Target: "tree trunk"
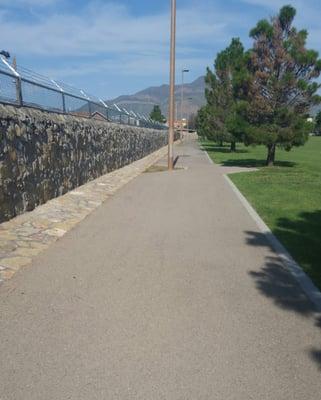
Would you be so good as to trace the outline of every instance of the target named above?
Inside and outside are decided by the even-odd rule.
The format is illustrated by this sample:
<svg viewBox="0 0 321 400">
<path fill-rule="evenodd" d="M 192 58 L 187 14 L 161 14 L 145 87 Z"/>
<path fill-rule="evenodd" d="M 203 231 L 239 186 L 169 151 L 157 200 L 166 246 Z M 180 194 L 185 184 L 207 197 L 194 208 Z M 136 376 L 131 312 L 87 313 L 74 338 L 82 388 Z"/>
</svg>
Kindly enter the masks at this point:
<svg viewBox="0 0 321 400">
<path fill-rule="evenodd" d="M 223 143 L 222 139 L 219 143 L 219 146 L 222 147 L 223 147 Z"/>
<path fill-rule="evenodd" d="M 275 157 L 276 145 L 275 143 L 267 146 L 268 150 L 268 152 L 266 164 L 268 166 L 272 166 L 274 165 Z"/>
<path fill-rule="evenodd" d="M 230 150 L 232 152 L 236 152 L 236 142 L 235 141 L 231 141 Z"/>
</svg>

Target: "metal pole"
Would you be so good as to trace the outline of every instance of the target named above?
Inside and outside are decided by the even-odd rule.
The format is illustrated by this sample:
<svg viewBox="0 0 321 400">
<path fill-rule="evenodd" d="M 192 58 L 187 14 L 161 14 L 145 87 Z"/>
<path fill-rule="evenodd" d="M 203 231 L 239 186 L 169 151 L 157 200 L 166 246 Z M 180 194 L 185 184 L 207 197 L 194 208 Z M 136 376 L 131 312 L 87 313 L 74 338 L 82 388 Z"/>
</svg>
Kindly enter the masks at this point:
<svg viewBox="0 0 321 400">
<path fill-rule="evenodd" d="M 190 71 L 187 69 L 183 69 L 182 72 L 182 76 L 181 93 L 181 126 L 180 135 L 181 141 L 183 138 L 183 133 L 184 129 L 183 122 L 184 115 L 183 111 L 184 97 L 184 73 L 188 73 Z"/>
<path fill-rule="evenodd" d="M 63 112 L 66 113 L 66 107 L 65 96 L 63 92 L 62 95 L 62 102 Z"/>
<path fill-rule="evenodd" d="M 19 106 L 23 106 L 22 89 L 22 84 L 20 74 L 17 73 L 16 82 L 16 99 L 18 103 Z M 17 72 L 17 66 L 16 57 L 14 57 L 13 60 L 12 66 L 15 71 Z"/>
<path fill-rule="evenodd" d="M 55 80 L 51 79 L 50 79 L 53 84 L 59 89 L 62 95 L 62 109 L 64 113 L 66 113 L 66 109 L 65 100 L 64 90 L 62 88 Z"/>
<path fill-rule="evenodd" d="M 108 111 L 108 107 L 106 103 L 101 99 L 99 99 L 100 101 L 103 105 L 105 109 L 105 112 L 107 121 L 109 120 Z"/>
<path fill-rule="evenodd" d="M 176 28 L 176 0 L 171 0 L 171 26 L 170 49 L 170 82 L 169 105 L 169 122 L 168 145 L 168 170 L 171 171 L 173 170 L 173 154 L 174 132 L 175 108 L 175 62 Z"/>
<path fill-rule="evenodd" d="M 16 89 L 18 105 L 21 106 L 23 106 L 22 88 L 22 81 L 20 76 L 16 78 Z"/>
</svg>

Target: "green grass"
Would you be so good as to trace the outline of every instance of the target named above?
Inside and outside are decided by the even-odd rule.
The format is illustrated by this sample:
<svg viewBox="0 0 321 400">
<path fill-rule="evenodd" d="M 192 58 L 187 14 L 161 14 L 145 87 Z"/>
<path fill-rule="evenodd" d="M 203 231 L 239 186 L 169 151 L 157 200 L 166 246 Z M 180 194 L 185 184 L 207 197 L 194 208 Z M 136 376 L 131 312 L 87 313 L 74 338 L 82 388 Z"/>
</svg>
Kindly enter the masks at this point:
<svg viewBox="0 0 321 400">
<path fill-rule="evenodd" d="M 230 178 L 249 201 L 274 233 L 321 290 L 321 137 L 311 137 L 306 145 L 288 152 L 278 149 L 276 155 L 276 167 L 265 167 L 266 150 L 264 146 L 250 147 L 239 145 L 237 153 L 230 153 L 228 147 L 219 147 L 212 142 L 206 141 L 202 142 L 203 148 L 207 150 L 214 162 L 232 166 L 258 167 L 260 171 L 231 174 Z"/>
</svg>

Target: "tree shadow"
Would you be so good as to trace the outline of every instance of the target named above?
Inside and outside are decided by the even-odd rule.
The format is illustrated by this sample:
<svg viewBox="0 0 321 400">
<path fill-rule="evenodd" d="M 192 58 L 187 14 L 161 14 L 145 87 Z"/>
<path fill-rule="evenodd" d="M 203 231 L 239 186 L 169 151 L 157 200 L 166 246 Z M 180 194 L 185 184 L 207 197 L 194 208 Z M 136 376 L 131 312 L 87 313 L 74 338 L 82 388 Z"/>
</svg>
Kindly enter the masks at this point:
<svg viewBox="0 0 321 400">
<path fill-rule="evenodd" d="M 240 154 L 250 152 L 246 149 L 238 149 L 238 147 L 235 151 L 231 152 L 230 147 L 231 146 L 222 146 L 212 143 L 214 144 L 210 144 L 206 143 L 208 144 L 202 144 L 202 150 L 205 151 L 210 151 L 220 153 L 227 153 L 236 154 L 240 153 Z"/>
<path fill-rule="evenodd" d="M 304 266 L 306 270 L 319 287 L 321 289 L 321 210 L 317 210 L 312 212 L 301 212 L 297 219 L 279 218 L 277 221 L 276 228 L 272 231 L 288 249 L 298 262 Z"/>
<path fill-rule="evenodd" d="M 296 312 L 302 315 L 311 315 L 316 311 L 314 306 L 306 296 L 295 280 L 285 268 L 280 258 L 276 256 L 274 257 L 267 257 L 266 261 L 260 272 L 256 271 L 250 271 L 249 274 L 255 281 L 258 290 L 267 297 L 273 300 L 274 304 L 283 309 Z"/>
<path fill-rule="evenodd" d="M 276 306 L 290 312 L 294 312 L 306 317 L 314 319 L 315 326 L 321 329 L 321 317 L 317 313 L 317 309 L 304 293 L 297 282 L 284 265 L 279 257 L 277 255 L 267 257 L 260 271 L 250 271 L 249 275 L 254 279 L 257 290 L 262 294 L 273 301 Z M 321 232 L 321 210 L 313 212 L 302 212 L 297 220 L 291 220 L 284 218 L 280 218 L 277 222 L 277 227 L 273 232 L 291 252 L 298 262 L 304 264 L 315 281 L 320 284 L 321 280 L 321 248 L 320 244 Z M 267 234 L 251 231 L 247 231 L 247 245 L 256 246 L 267 247 L 273 251 L 272 244 L 272 238 Z M 308 351 L 310 358 L 321 368 L 321 349 L 311 348 Z M 301 256 L 296 257 L 297 254 Z"/>
<path fill-rule="evenodd" d="M 320 366 L 320 370 L 321 368 L 321 350 L 313 349 L 311 350 L 310 351 L 310 355 L 313 360 Z"/>
<path fill-rule="evenodd" d="M 254 168 L 257 168 L 266 166 L 266 162 L 265 160 L 261 160 L 248 158 L 249 159 L 230 159 L 222 161 L 222 163 L 220 163 L 224 166 L 233 167 Z"/>
<path fill-rule="evenodd" d="M 266 159 L 244 158 L 246 159 L 230 159 L 222 161 L 221 163 L 223 166 L 234 167 L 253 168 L 266 167 Z M 247 149 L 237 149 L 232 153 L 229 145 L 225 145 L 221 146 L 217 144 L 213 143 L 206 143 L 201 145 L 201 149 L 204 151 L 208 151 L 218 153 L 231 154 L 244 154 L 251 152 Z M 297 163 L 289 161 L 275 160 L 275 167 L 286 167 L 290 168 L 295 166 Z"/>
<path fill-rule="evenodd" d="M 254 159 L 251 158 L 247 159 L 232 159 L 226 160 L 222 162 L 222 165 L 227 166 L 244 167 L 253 168 L 266 167 L 266 160 L 262 159 Z M 296 164 L 295 162 L 285 161 L 276 161 L 274 165 L 276 167 L 286 167 L 290 168 L 295 166 Z"/>
</svg>

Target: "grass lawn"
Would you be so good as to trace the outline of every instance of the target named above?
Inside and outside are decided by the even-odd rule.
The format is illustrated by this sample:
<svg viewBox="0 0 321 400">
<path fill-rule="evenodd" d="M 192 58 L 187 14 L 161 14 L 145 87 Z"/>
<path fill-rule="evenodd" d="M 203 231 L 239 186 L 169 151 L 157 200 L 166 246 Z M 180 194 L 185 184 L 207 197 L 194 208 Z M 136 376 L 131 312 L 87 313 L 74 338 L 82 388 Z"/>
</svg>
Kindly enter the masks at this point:
<svg viewBox="0 0 321 400">
<path fill-rule="evenodd" d="M 278 149 L 276 155 L 276 167 L 265 167 L 266 150 L 264 146 L 248 147 L 238 144 L 238 151 L 234 153 L 229 153 L 229 147 L 220 147 L 209 141 L 202 141 L 203 148 L 207 150 L 214 162 L 232 166 L 260 167 L 259 171 L 239 173 L 229 175 L 232 180 L 253 206 L 273 232 L 321 290 L 321 137 L 311 137 L 306 145 L 288 152 Z"/>
</svg>

